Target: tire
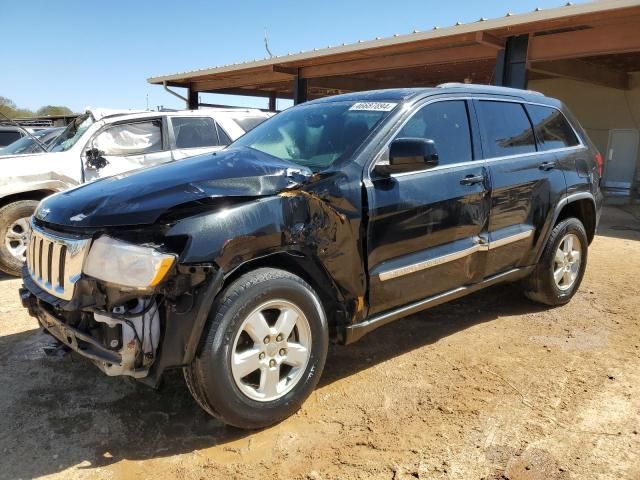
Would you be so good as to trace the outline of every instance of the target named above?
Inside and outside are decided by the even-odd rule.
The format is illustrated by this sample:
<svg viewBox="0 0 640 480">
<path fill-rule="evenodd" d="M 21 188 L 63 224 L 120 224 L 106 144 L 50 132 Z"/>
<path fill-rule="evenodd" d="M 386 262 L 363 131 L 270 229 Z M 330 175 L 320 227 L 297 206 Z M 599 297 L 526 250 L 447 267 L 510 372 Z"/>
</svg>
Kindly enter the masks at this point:
<svg viewBox="0 0 640 480">
<path fill-rule="evenodd" d="M 281 421 L 297 411 L 316 386 L 324 367 L 328 345 L 328 325 L 322 305 L 312 287 L 300 278 L 288 272 L 270 268 L 261 268 L 241 276 L 222 292 L 212 308 L 199 350 L 193 362 L 184 369 L 185 380 L 190 392 L 198 404 L 207 412 L 227 424 L 246 429 L 262 428 Z"/>
<path fill-rule="evenodd" d="M 576 218 L 571 217 L 560 222 L 553 228 L 540 260 L 535 269 L 524 282 L 524 293 L 531 300 L 551 306 L 563 305 L 569 302 L 579 287 L 583 278 L 587 263 L 588 251 L 588 241 L 585 229 L 581 221 Z M 571 238 L 572 244 L 571 251 L 576 252 L 579 247 L 580 257 L 579 265 L 575 266 L 575 253 L 571 253 L 562 260 L 562 253 L 558 251 L 561 246 L 564 253 L 567 249 L 566 240 Z M 564 260 L 569 269 L 564 271 L 559 284 L 553 274 L 559 271 Z"/>
<path fill-rule="evenodd" d="M 17 255 L 22 248 L 26 248 L 28 236 L 28 220 L 33 214 L 39 203 L 37 200 L 20 200 L 4 206 L 0 210 L 0 270 L 10 275 L 16 276 L 20 276 L 24 260 L 24 256 L 18 257 Z"/>
</svg>

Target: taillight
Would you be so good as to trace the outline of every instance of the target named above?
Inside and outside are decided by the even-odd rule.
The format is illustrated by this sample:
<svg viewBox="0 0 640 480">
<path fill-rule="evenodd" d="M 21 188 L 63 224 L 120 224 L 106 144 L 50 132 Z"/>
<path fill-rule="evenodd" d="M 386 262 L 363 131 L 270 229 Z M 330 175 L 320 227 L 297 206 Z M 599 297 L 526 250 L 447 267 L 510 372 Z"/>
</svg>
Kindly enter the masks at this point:
<svg viewBox="0 0 640 480">
<path fill-rule="evenodd" d="M 603 158 L 602 156 L 598 151 L 595 156 L 595 160 L 597 167 L 599 176 L 602 177 L 603 169 Z"/>
</svg>

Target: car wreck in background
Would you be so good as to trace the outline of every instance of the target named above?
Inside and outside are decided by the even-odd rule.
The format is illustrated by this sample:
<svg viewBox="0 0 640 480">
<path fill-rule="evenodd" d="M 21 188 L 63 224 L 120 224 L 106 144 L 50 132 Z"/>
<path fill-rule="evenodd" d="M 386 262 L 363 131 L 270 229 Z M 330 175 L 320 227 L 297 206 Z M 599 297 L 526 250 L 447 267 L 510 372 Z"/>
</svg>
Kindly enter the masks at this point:
<svg viewBox="0 0 640 480">
<path fill-rule="evenodd" d="M 272 115 L 256 109 L 213 109 L 194 111 L 138 112 L 97 109 L 87 111 L 78 117 L 53 141 L 48 150 L 33 154 L 0 157 L 3 175 L 0 183 L 0 270 L 12 275 L 19 275 L 25 257 L 29 234 L 28 220 L 41 200 L 51 194 L 90 181 L 222 149 L 240 136 Z"/>
<path fill-rule="evenodd" d="M 0 157 L 12 155 L 23 155 L 35 153 L 45 153 L 64 129 L 64 127 L 55 127 L 37 130 L 29 134 L 0 149 Z"/>
</svg>

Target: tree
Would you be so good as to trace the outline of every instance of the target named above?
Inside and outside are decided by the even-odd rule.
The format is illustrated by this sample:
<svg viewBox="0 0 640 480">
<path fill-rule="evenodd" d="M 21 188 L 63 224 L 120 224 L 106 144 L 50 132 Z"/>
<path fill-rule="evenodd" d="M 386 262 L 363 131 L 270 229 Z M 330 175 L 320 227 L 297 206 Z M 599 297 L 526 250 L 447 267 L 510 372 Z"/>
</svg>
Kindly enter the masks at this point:
<svg viewBox="0 0 640 480">
<path fill-rule="evenodd" d="M 46 116 L 67 115 L 72 115 L 73 113 L 68 107 L 64 106 L 58 106 L 48 105 L 42 107 L 37 110 L 36 115 L 39 116 Z"/>
<path fill-rule="evenodd" d="M 10 99 L 6 97 L 0 96 L 0 112 L 12 119 L 30 117 L 34 116 L 34 112 L 30 110 L 17 107 L 15 103 Z M 73 115 L 73 112 L 67 106 L 61 106 L 47 105 L 38 109 L 35 115 L 42 116 L 69 115 Z"/>
<path fill-rule="evenodd" d="M 18 108 L 14 102 L 10 99 L 2 96 L 0 96 L 0 112 L 10 118 L 18 118 L 29 117 L 33 116 L 33 112 L 27 109 L 22 109 Z"/>
<path fill-rule="evenodd" d="M 11 100 L 5 97 L 1 96 L 0 97 L 0 113 L 1 113 L 7 116 L 12 117 L 16 107 L 15 103 Z"/>
</svg>

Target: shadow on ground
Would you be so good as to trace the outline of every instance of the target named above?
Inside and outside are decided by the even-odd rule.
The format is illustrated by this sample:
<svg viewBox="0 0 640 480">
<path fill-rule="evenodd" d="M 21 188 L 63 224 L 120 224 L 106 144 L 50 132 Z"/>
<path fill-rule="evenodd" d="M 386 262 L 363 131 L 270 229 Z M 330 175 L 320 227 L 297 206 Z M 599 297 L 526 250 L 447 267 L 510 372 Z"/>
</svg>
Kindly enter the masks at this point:
<svg viewBox="0 0 640 480">
<path fill-rule="evenodd" d="M 0 398 L 0 449 L 6 469 L 3 474 L 11 478 L 29 478 L 52 474 L 78 464 L 83 468 L 94 468 L 111 464 L 124 459 L 138 460 L 170 456 L 223 444 L 252 434 L 224 425 L 203 413 L 191 398 L 184 385 L 180 371 L 171 371 L 160 390 L 154 391 L 133 381 L 120 378 L 108 378 L 87 362 L 76 357 L 53 358 L 43 356 L 41 348 L 48 341 L 46 336 L 36 330 L 0 337 L 0 384 L 7 390 Z M 417 348 L 427 346 L 457 332 L 496 318 L 540 311 L 540 307 L 523 298 L 517 285 L 502 285 L 410 317 L 377 330 L 350 347 L 332 346 L 319 388 Z"/>
</svg>

